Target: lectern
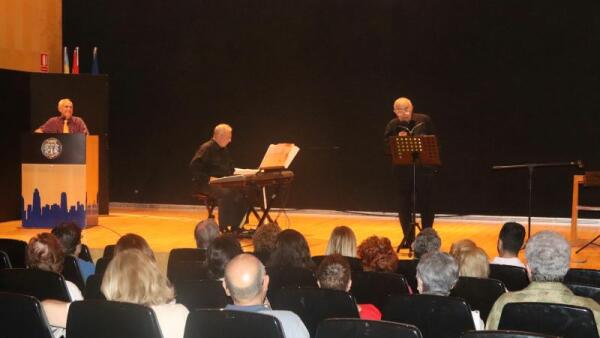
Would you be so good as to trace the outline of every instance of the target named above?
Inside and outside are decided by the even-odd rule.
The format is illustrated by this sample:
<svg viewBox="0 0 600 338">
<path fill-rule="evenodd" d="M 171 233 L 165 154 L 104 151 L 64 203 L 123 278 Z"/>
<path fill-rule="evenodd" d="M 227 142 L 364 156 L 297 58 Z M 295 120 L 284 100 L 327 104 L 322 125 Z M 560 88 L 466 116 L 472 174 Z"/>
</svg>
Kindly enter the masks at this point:
<svg viewBox="0 0 600 338">
<path fill-rule="evenodd" d="M 82 228 L 98 224 L 98 204 L 97 200 L 99 179 L 98 164 L 99 141 L 98 136 L 88 136 L 81 134 L 27 134 L 22 136 L 21 163 L 22 182 L 21 187 L 21 202 L 22 226 L 36 228 L 52 228 L 68 220 L 76 223 Z"/>
</svg>

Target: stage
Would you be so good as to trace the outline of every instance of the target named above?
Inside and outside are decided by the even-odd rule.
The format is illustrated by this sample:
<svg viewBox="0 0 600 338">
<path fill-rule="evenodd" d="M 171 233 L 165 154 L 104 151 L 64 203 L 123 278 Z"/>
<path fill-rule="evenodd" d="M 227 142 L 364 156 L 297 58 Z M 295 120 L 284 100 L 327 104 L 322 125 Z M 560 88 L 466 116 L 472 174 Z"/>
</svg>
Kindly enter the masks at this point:
<svg viewBox="0 0 600 338">
<path fill-rule="evenodd" d="M 164 205 L 152 205 L 112 203 L 109 216 L 100 216 L 98 226 L 88 228 L 83 231 L 83 242 L 89 246 L 94 260 L 101 257 L 103 248 L 107 245 L 115 243 L 122 234 L 135 233 L 144 237 L 156 253 L 162 269 L 165 269 L 169 251 L 173 248 L 195 247 L 193 233 L 196 223 L 207 216 L 205 208 L 198 206 Z M 316 210 L 290 210 L 286 212 L 272 211 L 271 215 L 277 218 L 282 229 L 293 228 L 303 233 L 309 244 L 312 256 L 324 254 L 328 238 L 333 228 L 339 225 L 346 225 L 352 228 L 356 234 L 358 243 L 372 235 L 385 236 L 390 238 L 395 247 L 403 236 L 396 217 L 392 214 L 380 213 L 359 213 Z M 442 239 L 442 250 L 448 251 L 452 242 L 466 238 L 473 240 L 486 251 L 491 258 L 497 254 L 496 249 L 497 234 L 505 221 L 518 221 L 526 226 L 526 218 L 520 217 L 466 216 L 451 216 L 441 215 L 436 218 L 434 227 Z M 28 241 L 34 234 L 49 230 L 21 228 L 21 221 L 0 222 L 0 237 L 18 239 Z M 544 230 L 556 230 L 569 239 L 570 229 L 570 219 L 533 218 L 532 234 Z M 571 266 L 575 268 L 591 268 L 600 269 L 600 247 L 590 246 L 579 254 L 573 256 Z M 600 231 L 600 219 L 580 219 L 578 230 L 579 240 L 573 248 L 573 252 L 583 244 L 596 236 Z M 252 245 L 250 240 L 244 238 L 241 242 L 245 251 L 252 251 Z M 406 249 L 399 254 L 399 259 L 408 259 Z"/>
</svg>

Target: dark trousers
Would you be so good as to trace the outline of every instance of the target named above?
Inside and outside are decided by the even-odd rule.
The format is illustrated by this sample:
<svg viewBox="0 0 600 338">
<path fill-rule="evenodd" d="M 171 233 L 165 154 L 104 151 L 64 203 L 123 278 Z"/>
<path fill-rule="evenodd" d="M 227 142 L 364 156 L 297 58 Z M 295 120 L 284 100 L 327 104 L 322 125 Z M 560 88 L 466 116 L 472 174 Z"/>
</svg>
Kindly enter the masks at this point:
<svg viewBox="0 0 600 338">
<path fill-rule="evenodd" d="M 232 230 L 237 230 L 239 227 L 248 210 L 247 202 L 239 189 L 225 188 L 210 185 L 199 190 L 217 200 L 218 214 L 218 219 L 219 227 L 223 230 L 227 229 L 227 227 L 231 227 Z"/>
<path fill-rule="evenodd" d="M 398 214 L 403 233 L 409 244 L 413 242 L 415 237 L 415 230 L 412 225 L 411 215 L 412 209 L 413 177 L 413 169 L 410 165 L 405 167 L 397 166 L 393 170 L 399 197 Z M 426 167 L 417 167 L 416 174 L 416 211 L 420 213 L 421 217 L 421 224 L 423 228 L 432 227 L 434 222 L 435 215 L 433 202 L 434 188 L 436 172 L 436 168 Z"/>
</svg>

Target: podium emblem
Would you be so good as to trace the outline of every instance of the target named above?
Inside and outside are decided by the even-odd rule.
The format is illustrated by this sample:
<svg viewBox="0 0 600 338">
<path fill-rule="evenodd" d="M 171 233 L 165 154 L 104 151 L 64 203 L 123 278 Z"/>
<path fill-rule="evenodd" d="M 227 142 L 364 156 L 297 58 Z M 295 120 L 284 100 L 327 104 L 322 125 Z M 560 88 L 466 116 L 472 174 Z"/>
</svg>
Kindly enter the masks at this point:
<svg viewBox="0 0 600 338">
<path fill-rule="evenodd" d="M 57 158 L 62 152 L 62 144 L 58 139 L 54 138 L 49 138 L 45 140 L 44 140 L 41 147 L 41 151 L 44 157 L 51 160 Z"/>
</svg>

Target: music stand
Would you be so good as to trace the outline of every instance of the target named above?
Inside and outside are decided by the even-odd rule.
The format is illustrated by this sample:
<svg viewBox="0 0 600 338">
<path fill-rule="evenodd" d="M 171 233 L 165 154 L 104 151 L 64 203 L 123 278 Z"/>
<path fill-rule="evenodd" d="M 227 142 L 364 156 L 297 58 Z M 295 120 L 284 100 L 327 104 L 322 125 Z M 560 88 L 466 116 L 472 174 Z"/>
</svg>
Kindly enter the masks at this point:
<svg viewBox="0 0 600 338">
<path fill-rule="evenodd" d="M 417 165 L 422 166 L 440 166 L 441 162 L 439 154 L 439 149 L 436 136 L 432 135 L 426 135 L 424 136 L 397 136 L 389 138 L 389 143 L 391 151 L 393 165 L 404 166 L 412 166 L 412 173 L 413 185 L 411 209 L 411 224 L 410 233 L 404 236 L 402 241 L 397 248 L 397 253 L 404 244 L 409 245 L 409 252 L 411 252 L 409 240 L 414 237 L 416 227 L 421 228 L 416 221 L 416 169 Z"/>
</svg>

